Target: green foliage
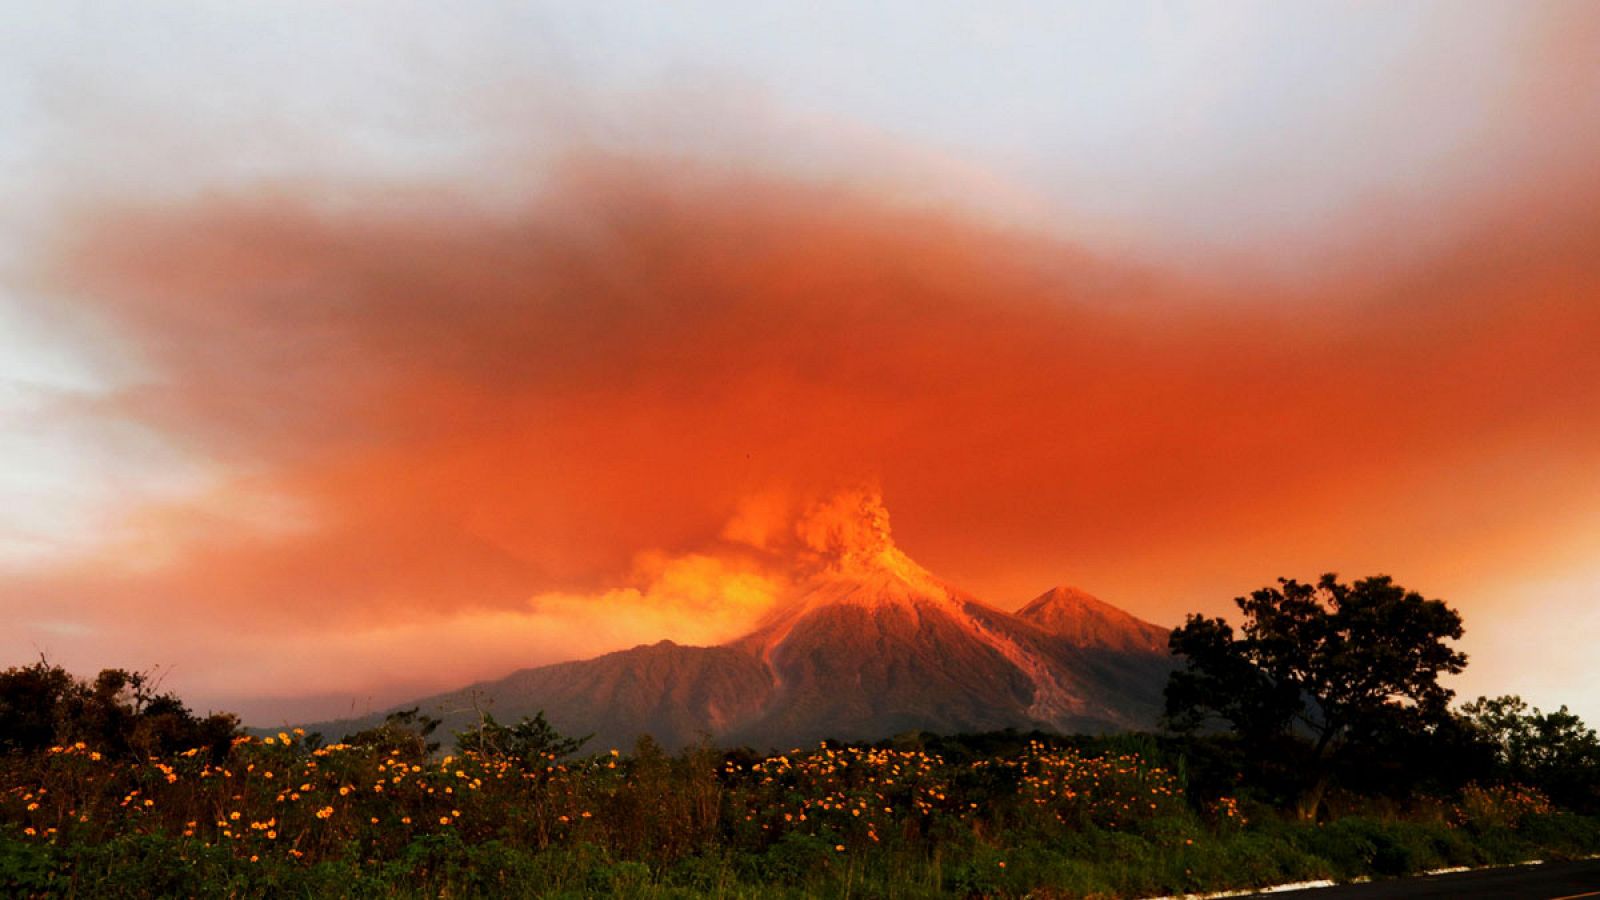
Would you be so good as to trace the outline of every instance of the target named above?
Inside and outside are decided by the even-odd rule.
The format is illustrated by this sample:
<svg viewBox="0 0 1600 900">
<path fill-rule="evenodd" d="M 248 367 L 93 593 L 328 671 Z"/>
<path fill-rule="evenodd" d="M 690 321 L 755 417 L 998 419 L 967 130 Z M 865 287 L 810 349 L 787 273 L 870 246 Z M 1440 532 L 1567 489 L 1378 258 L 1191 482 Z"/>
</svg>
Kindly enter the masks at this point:
<svg viewBox="0 0 1600 900">
<path fill-rule="evenodd" d="M 55 874 L 51 849 L 48 845 L 17 840 L 11 828 L 0 828 L 0 894 L 17 897 L 38 895 L 48 891 Z"/>
<path fill-rule="evenodd" d="M 474 752 L 415 761 L 382 742 L 311 747 L 296 734 L 239 739 L 219 762 L 197 753 L 144 761 L 118 760 L 75 748 L 0 759 L 0 885 L 4 895 L 451 896 L 866 896 L 1025 895 L 1045 887 L 1065 895 L 1134 896 L 1260 885 L 1314 877 L 1409 873 L 1430 868 L 1600 851 L 1600 821 L 1528 806 L 1506 792 L 1465 793 L 1449 810 L 1423 806 L 1408 816 L 1352 816 L 1319 826 L 1290 823 L 1271 809 L 1191 792 L 1163 761 L 1195 754 L 1194 747 L 1162 737 L 949 740 L 949 747 L 999 746 L 1007 752 L 950 760 L 924 750 L 834 745 L 769 757 L 699 748 L 672 755 L 646 740 L 629 753 L 552 761 Z"/>
<path fill-rule="evenodd" d="M 1555 811 L 1528 817 L 1523 820 L 1517 830 L 1518 836 L 1549 859 L 1575 859 L 1593 856 L 1600 845 L 1600 817 L 1580 815 L 1565 811 Z"/>
<path fill-rule="evenodd" d="M 1448 829 L 1438 824 L 1379 821 L 1360 817 L 1347 817 L 1328 823 L 1314 833 L 1302 832 L 1296 836 L 1302 847 L 1330 861 L 1339 877 L 1349 879 L 1366 873 L 1393 877 L 1472 861 L 1469 854 L 1461 857 L 1465 843 L 1452 840 Z"/>
</svg>

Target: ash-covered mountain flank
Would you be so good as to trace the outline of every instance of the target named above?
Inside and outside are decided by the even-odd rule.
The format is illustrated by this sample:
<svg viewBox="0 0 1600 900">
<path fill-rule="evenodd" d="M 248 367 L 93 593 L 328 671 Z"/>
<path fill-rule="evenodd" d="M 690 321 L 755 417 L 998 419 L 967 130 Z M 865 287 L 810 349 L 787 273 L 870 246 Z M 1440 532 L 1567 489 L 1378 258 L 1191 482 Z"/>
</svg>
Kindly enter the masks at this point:
<svg viewBox="0 0 1600 900">
<path fill-rule="evenodd" d="M 1164 630 L 1072 588 L 1056 587 L 1012 614 L 988 605 L 942 582 L 903 553 L 891 539 L 888 515 L 876 495 L 864 492 L 835 498 L 824 513 L 807 516 L 797 528 L 808 558 L 794 591 L 750 633 L 720 646 L 694 647 L 663 641 L 586 660 L 538 667 L 404 705 L 445 720 L 441 731 L 465 730 L 486 709 L 506 723 L 540 711 L 564 734 L 593 734 L 599 746 L 625 746 L 645 732 L 671 748 L 710 738 L 714 743 L 784 748 L 825 738 L 876 739 L 915 729 L 946 733 L 1018 727 L 1070 732 L 1145 728 L 1154 725 L 1171 663 Z M 370 725 L 383 716 L 310 725 L 332 738 Z"/>
</svg>

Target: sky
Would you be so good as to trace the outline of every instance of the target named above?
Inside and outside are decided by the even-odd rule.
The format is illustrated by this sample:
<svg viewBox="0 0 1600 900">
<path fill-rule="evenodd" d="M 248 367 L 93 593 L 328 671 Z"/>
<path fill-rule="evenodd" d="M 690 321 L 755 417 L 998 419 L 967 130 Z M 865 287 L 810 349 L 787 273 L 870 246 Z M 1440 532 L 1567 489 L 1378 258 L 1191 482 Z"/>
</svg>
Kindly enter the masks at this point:
<svg viewBox="0 0 1600 900">
<path fill-rule="evenodd" d="M 719 642 L 747 629 L 786 590 L 780 538 L 806 503 L 847 486 L 881 490 L 902 549 L 943 578 L 1007 610 L 1066 582 L 1163 625 L 1231 610 L 1230 599 L 1282 577 L 1385 575 L 1463 612 L 1470 666 L 1454 685 L 1463 697 L 1512 693 L 1600 721 L 1591 642 L 1600 629 L 1600 92 L 1600 8 L 1580 2 L 945 4 L 438 4 L 0 3 L 0 623 L 0 665 L 48 657 L 76 670 L 156 667 L 192 703 L 266 721 L 360 712 L 469 680 L 656 640 Z"/>
</svg>

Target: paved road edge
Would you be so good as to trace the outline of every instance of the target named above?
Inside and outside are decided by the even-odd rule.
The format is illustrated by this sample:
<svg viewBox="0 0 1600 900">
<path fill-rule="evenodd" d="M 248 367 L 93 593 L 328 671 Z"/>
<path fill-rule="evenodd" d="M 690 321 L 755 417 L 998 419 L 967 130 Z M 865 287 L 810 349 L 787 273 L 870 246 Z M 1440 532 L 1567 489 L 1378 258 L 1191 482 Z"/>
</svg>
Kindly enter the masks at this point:
<svg viewBox="0 0 1600 900">
<path fill-rule="evenodd" d="M 1285 883 L 1260 887 L 1212 892 L 1165 895 L 1143 898 L 1138 900 L 1221 900 L 1225 898 L 1247 897 L 1283 892 L 1331 887 L 1347 884 L 1360 884 L 1374 881 L 1371 876 L 1361 876 L 1347 881 L 1336 881 L 1328 879 Z M 1400 876 L 1399 880 L 1441 875 L 1515 868 L 1542 865 L 1549 861 L 1542 859 L 1534 859 L 1513 863 L 1470 867 L 1462 866 L 1437 869 Z M 1600 859 L 1600 853 L 1574 858 L 1570 861 L 1582 861 Z"/>
</svg>

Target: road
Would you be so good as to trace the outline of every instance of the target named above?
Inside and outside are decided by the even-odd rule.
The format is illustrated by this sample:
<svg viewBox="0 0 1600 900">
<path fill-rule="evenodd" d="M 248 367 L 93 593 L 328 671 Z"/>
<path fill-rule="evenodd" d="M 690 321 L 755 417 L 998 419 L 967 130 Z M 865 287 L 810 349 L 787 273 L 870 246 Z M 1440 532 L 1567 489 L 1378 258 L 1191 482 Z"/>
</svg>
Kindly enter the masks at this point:
<svg viewBox="0 0 1600 900">
<path fill-rule="evenodd" d="M 1448 898 L 1494 898 L 1498 900 L 1577 900 L 1582 897 L 1600 899 L 1600 858 L 1573 862 L 1559 862 L 1410 878 L 1254 895 L 1275 900 L 1298 898 L 1310 900 L 1444 900 Z"/>
</svg>

